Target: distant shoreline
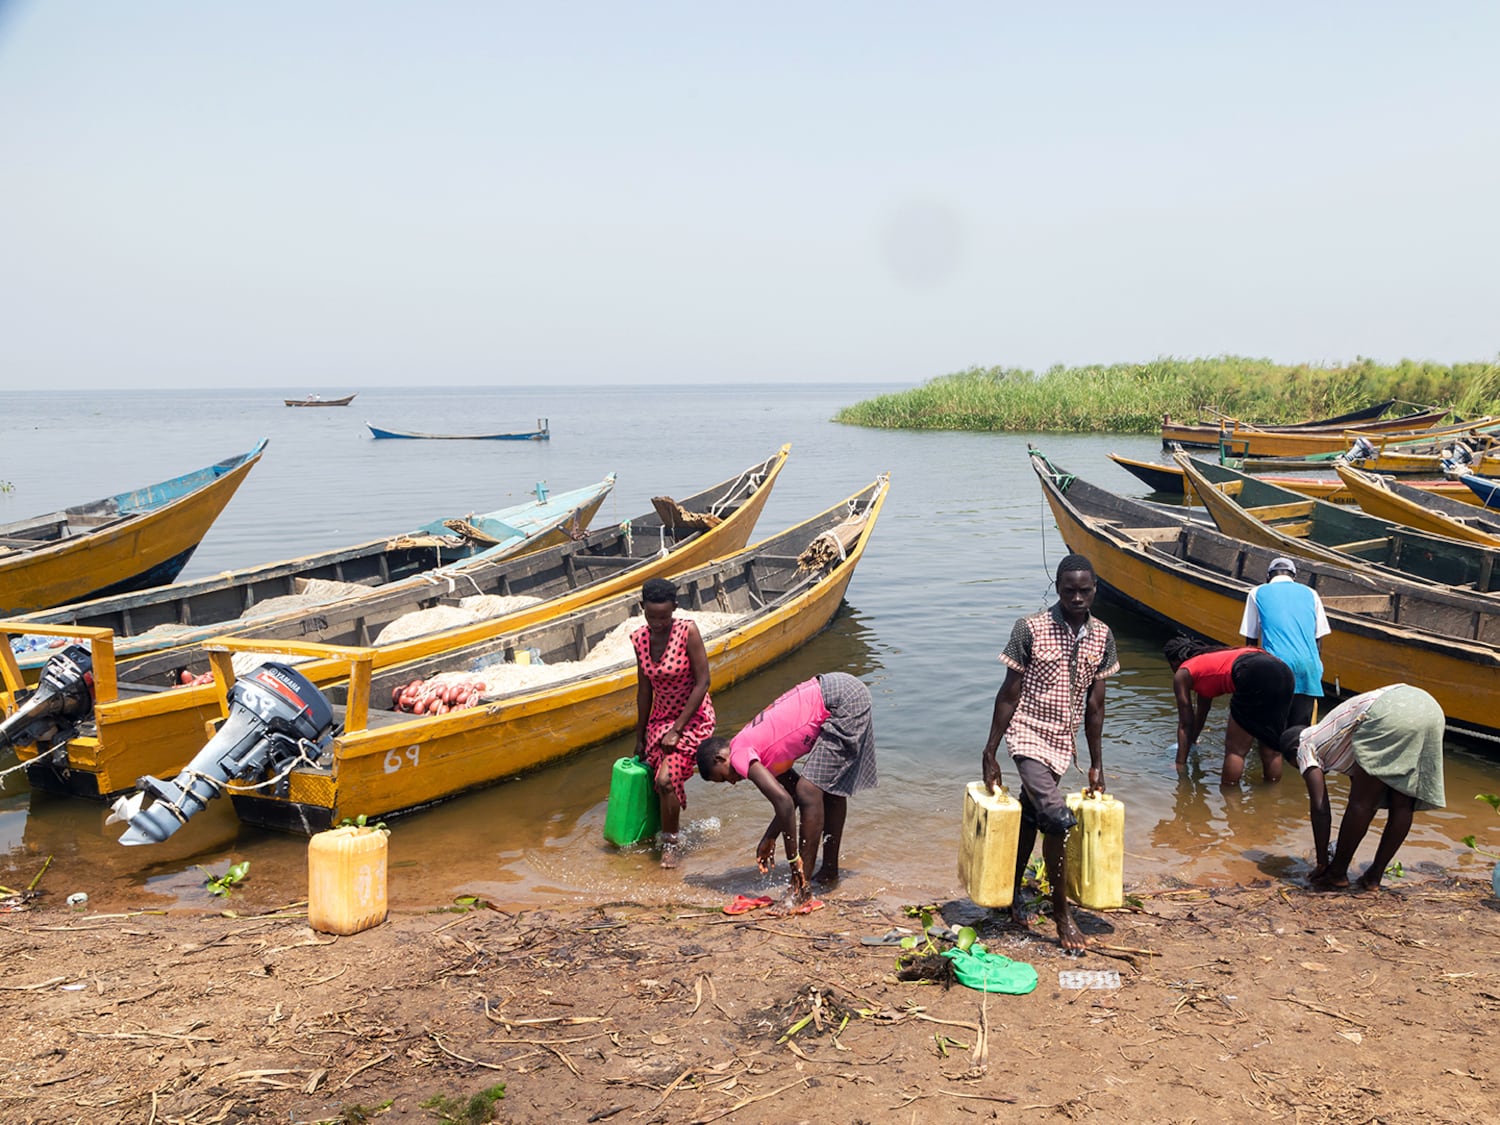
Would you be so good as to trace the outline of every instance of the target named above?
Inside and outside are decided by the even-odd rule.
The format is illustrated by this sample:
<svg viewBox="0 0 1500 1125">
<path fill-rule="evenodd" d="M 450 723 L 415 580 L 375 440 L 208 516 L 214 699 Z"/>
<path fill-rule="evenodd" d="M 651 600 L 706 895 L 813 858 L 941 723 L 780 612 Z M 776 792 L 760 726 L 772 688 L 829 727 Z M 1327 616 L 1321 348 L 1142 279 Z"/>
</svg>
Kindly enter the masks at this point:
<svg viewBox="0 0 1500 1125">
<path fill-rule="evenodd" d="M 840 411 L 833 421 L 875 428 L 954 431 L 1155 433 L 1165 413 L 1183 422 L 1210 420 L 1221 414 L 1265 424 L 1287 423 L 1334 415 L 1388 399 L 1449 409 L 1466 416 L 1500 411 L 1500 364 L 1490 362 L 1447 365 L 1406 361 L 1385 366 L 1365 359 L 1341 366 L 1286 365 L 1238 356 L 1192 359 L 1160 359 L 1150 363 L 1057 367 L 1040 374 L 1024 369 L 975 368 L 933 379 L 921 386 L 868 399 Z"/>
</svg>

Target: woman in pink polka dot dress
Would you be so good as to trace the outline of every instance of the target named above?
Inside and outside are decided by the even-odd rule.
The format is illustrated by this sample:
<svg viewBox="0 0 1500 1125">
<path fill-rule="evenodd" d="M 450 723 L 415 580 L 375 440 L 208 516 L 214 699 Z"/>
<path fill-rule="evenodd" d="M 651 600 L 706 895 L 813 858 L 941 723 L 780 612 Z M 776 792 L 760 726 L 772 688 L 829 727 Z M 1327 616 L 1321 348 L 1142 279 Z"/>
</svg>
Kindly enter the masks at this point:
<svg viewBox="0 0 1500 1125">
<path fill-rule="evenodd" d="M 636 757 L 645 761 L 652 772 L 660 799 L 661 826 L 661 866 L 669 870 L 680 866 L 679 830 L 681 810 L 686 807 L 685 780 L 697 770 L 696 754 L 699 744 L 714 733 L 715 715 L 709 693 L 710 675 L 706 650 L 695 622 L 674 617 L 677 590 L 672 582 L 660 578 L 647 580 L 642 587 L 642 605 L 646 624 L 630 636 L 638 661 Z"/>
</svg>

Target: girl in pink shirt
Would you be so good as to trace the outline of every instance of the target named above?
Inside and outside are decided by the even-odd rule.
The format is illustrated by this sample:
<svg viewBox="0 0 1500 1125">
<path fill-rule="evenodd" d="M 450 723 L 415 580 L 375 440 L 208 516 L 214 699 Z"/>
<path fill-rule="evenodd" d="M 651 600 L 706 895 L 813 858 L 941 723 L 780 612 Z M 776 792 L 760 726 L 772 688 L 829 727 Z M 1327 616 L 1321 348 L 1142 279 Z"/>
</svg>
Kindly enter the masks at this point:
<svg viewBox="0 0 1500 1125">
<path fill-rule="evenodd" d="M 827 673 L 798 684 L 769 705 L 731 739 L 713 737 L 700 744 L 696 760 L 704 780 L 734 784 L 748 778 L 774 807 L 775 815 L 756 848 L 756 858 L 762 872 L 771 868 L 777 835 L 782 836 L 791 870 L 790 896 L 799 903 L 811 897 L 806 871 L 812 869 L 822 844 L 823 864 L 812 879 L 830 886 L 839 878 L 839 857 L 849 795 L 878 784 L 869 689 L 848 673 Z"/>
</svg>

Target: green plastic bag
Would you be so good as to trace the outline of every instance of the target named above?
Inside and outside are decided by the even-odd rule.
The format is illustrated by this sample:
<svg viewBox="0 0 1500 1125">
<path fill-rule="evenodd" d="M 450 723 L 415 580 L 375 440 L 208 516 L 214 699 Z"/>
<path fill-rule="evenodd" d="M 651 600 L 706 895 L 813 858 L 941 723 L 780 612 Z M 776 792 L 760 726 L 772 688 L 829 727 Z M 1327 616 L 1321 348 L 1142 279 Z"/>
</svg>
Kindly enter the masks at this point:
<svg viewBox="0 0 1500 1125">
<path fill-rule="evenodd" d="M 1028 963 L 1015 961 L 998 954 L 990 953 L 982 943 L 973 943 L 967 951 L 956 947 L 945 951 L 941 954 L 950 959 L 959 982 L 966 986 L 980 991 L 1021 995 L 1031 993 L 1038 985 L 1038 976 L 1033 966 Z"/>
</svg>

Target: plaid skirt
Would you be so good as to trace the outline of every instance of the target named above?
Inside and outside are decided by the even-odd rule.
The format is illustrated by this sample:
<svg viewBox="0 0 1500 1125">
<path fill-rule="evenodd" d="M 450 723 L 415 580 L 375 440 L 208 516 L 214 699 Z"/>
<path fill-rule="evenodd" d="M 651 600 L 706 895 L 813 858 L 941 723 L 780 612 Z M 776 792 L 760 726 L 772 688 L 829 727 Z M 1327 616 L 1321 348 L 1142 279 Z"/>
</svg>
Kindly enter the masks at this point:
<svg viewBox="0 0 1500 1125">
<path fill-rule="evenodd" d="M 826 793 L 846 797 L 878 784 L 870 692 L 864 683 L 849 673 L 825 673 L 818 677 L 821 694 L 829 712 L 810 751 L 796 764 L 799 775 Z"/>
</svg>

